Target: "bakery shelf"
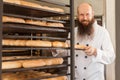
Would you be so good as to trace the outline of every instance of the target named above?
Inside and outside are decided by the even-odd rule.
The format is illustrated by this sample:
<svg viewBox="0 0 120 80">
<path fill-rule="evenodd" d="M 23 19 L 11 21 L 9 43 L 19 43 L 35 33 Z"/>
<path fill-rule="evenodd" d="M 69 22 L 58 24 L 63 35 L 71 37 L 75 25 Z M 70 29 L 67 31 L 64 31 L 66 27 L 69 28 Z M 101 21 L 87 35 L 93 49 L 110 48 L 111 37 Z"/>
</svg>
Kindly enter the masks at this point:
<svg viewBox="0 0 120 80">
<path fill-rule="evenodd" d="M 44 9 L 38 8 L 27 6 L 16 4 L 4 2 L 2 2 L 3 6 L 4 7 L 0 7 L 1 11 L 3 14 L 4 15 L 12 16 L 15 17 L 19 17 L 25 19 L 41 20 L 51 22 L 59 22 L 65 24 L 67 23 L 64 21 L 50 20 L 48 20 L 52 18 L 50 17 L 55 17 L 59 16 L 70 15 L 70 24 L 69 28 L 67 27 L 62 28 L 58 26 L 59 27 L 53 27 L 39 26 L 27 24 L 17 23 L 1 23 L 2 27 L 1 26 L 0 30 L 2 34 L 1 36 L 4 40 L 5 37 L 7 39 L 12 38 L 20 39 L 18 38 L 25 38 L 23 39 L 29 38 L 34 39 L 35 38 L 40 38 L 32 35 L 37 34 L 41 34 L 43 37 L 39 37 L 41 38 L 39 39 L 46 39 L 44 38 L 51 39 L 53 37 L 44 37 L 45 36 L 47 36 L 43 34 L 59 34 L 57 33 L 63 34 L 67 34 L 69 32 L 71 33 L 70 42 L 72 47 L 68 48 L 64 48 L 44 47 L 29 47 L 23 46 L 25 47 L 15 46 L 4 46 L 1 44 L 2 47 L 0 49 L 2 49 L 1 51 L 2 54 L 0 57 L 3 58 L 1 57 L 5 55 L 4 54 L 6 52 L 2 52 L 4 50 L 20 50 L 24 52 L 25 50 L 25 54 L 26 54 L 28 50 L 29 53 L 30 51 L 29 56 L 35 52 L 36 51 L 40 51 L 40 53 L 51 49 L 57 49 L 61 50 L 66 49 L 64 50 L 69 49 L 71 54 L 65 58 L 66 59 L 66 63 L 60 65 L 46 66 L 39 67 L 27 68 L 8 69 L 3 69 L 5 70 L 0 69 L 0 79 L 2 79 L 1 77 L 2 73 L 13 72 L 23 71 L 32 70 L 38 70 L 54 69 L 58 69 L 65 68 L 67 73 L 67 69 L 66 68 L 70 67 L 70 69 L 71 69 L 69 74 L 71 78 L 70 80 L 74 80 L 74 51 L 73 44 L 74 46 L 74 41 L 73 37 L 74 37 L 73 33 L 74 29 L 73 30 L 74 24 L 74 20 L 73 18 L 74 14 L 74 10 L 73 8 L 74 4 L 73 0 L 70 0 L 70 5 L 67 5 L 48 0 L 38 0 L 47 3 L 54 4 L 59 6 L 66 7 L 70 9 L 69 11 L 71 11 L 68 13 L 60 12 Z M 67 62 L 67 60 L 69 56 L 71 63 L 69 65 Z M 23 36 L 20 36 L 16 37 L 17 35 L 13 35 L 16 33 L 19 34 L 23 34 Z M 28 36 L 24 37 L 24 34 L 31 34 Z M 7 55 L 4 56 L 7 56 L 13 56 L 15 55 L 11 55 L 11 53 Z M 54 38 L 52 39 L 60 40 L 60 38 Z M 39 79 L 29 79 L 32 80 L 41 80 Z M 6 35 L 7 34 L 12 34 L 13 36 Z M 2 20 L 2 15 L 0 15 L 1 17 Z M 21 56 L 25 56 L 26 55 L 21 55 Z M 31 37 L 31 36 L 34 36 L 32 38 Z M 49 19 L 45 19 L 48 18 L 50 18 Z M 1 39 L 0 39 L 1 41 L 3 40 Z M 18 53 L 16 52 L 15 52 L 16 54 Z M 62 74 L 57 74 L 60 75 Z M 2 10 L 3 8 L 3 12 Z M 5 36 L 4 35 L 5 33 Z"/>
<path fill-rule="evenodd" d="M 31 56 L 31 51 L 29 50 L 2 50 L 2 55 L 3 57 L 10 56 Z M 33 52 L 32 55 L 34 54 Z"/>
<path fill-rule="evenodd" d="M 30 38 L 38 39 L 42 39 L 53 40 L 57 40 L 64 41 L 68 39 L 68 38 L 55 37 L 51 37 L 43 36 L 34 36 L 22 35 L 3 35 L 3 38 L 6 39 L 17 39 L 15 38 L 20 39 L 32 39 Z"/>
<path fill-rule="evenodd" d="M 31 24 L 17 23 L 13 23 L 9 22 L 11 23 L 7 22 L 9 23 L 3 23 L 3 32 L 9 32 L 14 33 L 12 32 L 16 33 L 20 33 L 18 32 L 23 33 L 55 33 L 53 32 L 58 33 L 62 33 L 65 32 L 63 33 L 68 32 L 68 28 L 58 27 L 60 26 L 56 27 L 52 27 L 42 26 L 33 25 Z"/>
<path fill-rule="evenodd" d="M 66 23 L 66 21 L 59 20 L 55 20 L 46 18 L 41 18 L 29 16 L 20 15 L 19 13 L 19 15 L 13 14 L 4 13 L 3 15 L 5 16 L 16 17 L 26 19 L 34 20 L 38 20 L 39 21 L 40 20 L 41 21 L 54 22 L 62 23 Z"/>
<path fill-rule="evenodd" d="M 30 49 L 34 50 L 38 50 L 43 49 L 41 50 L 50 49 L 68 49 L 70 48 L 66 48 L 54 47 L 29 47 L 23 46 L 25 47 L 15 46 L 3 46 L 3 50 L 32 50 Z"/>
<path fill-rule="evenodd" d="M 15 14 L 28 16 L 37 17 L 47 17 L 56 16 L 65 15 L 69 13 L 63 13 L 55 11 L 48 10 L 39 8 L 32 7 L 21 5 L 10 3 L 4 2 L 3 7 L 4 5 L 3 10 L 3 12 L 6 13 L 11 14 Z"/>
<path fill-rule="evenodd" d="M 57 65 L 45 66 L 38 67 L 26 68 L 22 68 L 10 69 L 2 69 L 3 74 L 4 73 L 9 72 L 15 72 L 28 70 L 36 70 L 45 69 L 56 68 L 60 68 L 69 66 L 70 65 L 62 64 L 61 65 Z"/>
<path fill-rule="evenodd" d="M 65 49 L 70 49 L 70 47 L 66 48 L 58 47 L 29 47 L 23 46 L 25 47 L 15 46 L 3 46 L 3 50 L 32 50 L 30 49 L 35 50 L 45 50 L 49 49 L 47 50 L 52 49 L 50 50 L 55 49 L 60 49 L 58 50 L 62 49 L 60 50 Z M 75 49 L 78 50 L 84 50 L 82 49 Z"/>
<path fill-rule="evenodd" d="M 11 57 L 16 57 L 16 59 L 10 59 L 2 60 L 2 62 L 13 61 L 26 60 L 30 60 L 43 59 L 52 59 L 50 58 L 54 59 L 53 58 L 52 56 L 41 56 L 43 57 L 39 56 L 28 56 L 30 57 L 26 56 L 13 56 Z M 71 56 L 60 56 L 58 57 L 53 57 L 56 58 L 66 58 Z M 63 61 L 66 62 L 66 60 Z M 18 57 L 20 58 L 17 58 Z"/>
</svg>

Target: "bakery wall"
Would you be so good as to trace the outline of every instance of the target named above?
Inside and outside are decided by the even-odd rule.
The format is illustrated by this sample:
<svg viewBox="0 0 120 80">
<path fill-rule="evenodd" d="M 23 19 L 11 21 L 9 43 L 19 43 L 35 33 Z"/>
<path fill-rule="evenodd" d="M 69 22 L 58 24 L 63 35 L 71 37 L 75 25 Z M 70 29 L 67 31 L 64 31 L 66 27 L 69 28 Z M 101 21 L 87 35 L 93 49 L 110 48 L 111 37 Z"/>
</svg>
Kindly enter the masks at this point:
<svg viewBox="0 0 120 80">
<path fill-rule="evenodd" d="M 116 54 L 116 41 L 115 36 L 116 34 L 115 33 L 116 29 L 115 24 L 115 0 L 106 0 L 105 10 L 106 8 L 105 12 L 106 10 L 105 15 L 105 17 L 106 21 L 105 19 L 106 24 L 105 25 L 110 34 L 110 35 L 114 48 Z M 107 77 L 106 75 L 106 80 L 116 80 L 115 77 L 115 62 L 109 65 L 107 65 L 106 69 Z M 118 80 L 119 80 L 119 79 L 118 78 Z"/>
</svg>

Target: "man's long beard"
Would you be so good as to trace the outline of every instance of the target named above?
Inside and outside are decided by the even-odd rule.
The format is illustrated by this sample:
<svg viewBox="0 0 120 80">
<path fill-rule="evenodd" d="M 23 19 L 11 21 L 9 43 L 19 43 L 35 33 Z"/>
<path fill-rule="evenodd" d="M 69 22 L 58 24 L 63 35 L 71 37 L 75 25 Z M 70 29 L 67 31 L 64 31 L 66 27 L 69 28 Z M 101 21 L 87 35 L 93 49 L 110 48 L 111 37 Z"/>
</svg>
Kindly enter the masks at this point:
<svg viewBox="0 0 120 80">
<path fill-rule="evenodd" d="M 82 22 L 84 21 L 80 22 L 81 21 L 76 22 L 78 23 L 78 33 L 80 36 L 91 35 L 92 35 L 94 31 L 93 26 L 94 20 L 95 22 L 94 18 L 90 21 L 89 21 L 88 25 L 84 25 Z"/>
</svg>

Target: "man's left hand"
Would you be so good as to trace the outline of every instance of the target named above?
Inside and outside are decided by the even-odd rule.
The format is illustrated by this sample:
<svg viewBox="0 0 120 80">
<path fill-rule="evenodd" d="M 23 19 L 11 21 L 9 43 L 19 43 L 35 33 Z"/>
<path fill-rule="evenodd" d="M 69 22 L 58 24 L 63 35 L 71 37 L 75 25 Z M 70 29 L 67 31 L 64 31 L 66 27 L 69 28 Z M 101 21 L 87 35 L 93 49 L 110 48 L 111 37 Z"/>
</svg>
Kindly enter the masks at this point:
<svg viewBox="0 0 120 80">
<path fill-rule="evenodd" d="M 85 50 L 84 51 L 88 56 L 92 56 L 92 55 L 96 56 L 97 54 L 97 49 L 91 46 L 86 46 Z"/>
</svg>

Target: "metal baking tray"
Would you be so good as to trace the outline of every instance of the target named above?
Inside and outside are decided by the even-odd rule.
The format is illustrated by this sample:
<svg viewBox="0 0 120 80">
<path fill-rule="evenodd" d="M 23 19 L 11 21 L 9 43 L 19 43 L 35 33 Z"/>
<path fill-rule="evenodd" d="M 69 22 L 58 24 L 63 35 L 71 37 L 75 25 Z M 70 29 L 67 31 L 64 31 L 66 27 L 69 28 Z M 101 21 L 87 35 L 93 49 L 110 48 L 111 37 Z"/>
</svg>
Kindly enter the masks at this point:
<svg viewBox="0 0 120 80">
<path fill-rule="evenodd" d="M 32 38 L 37 39 L 42 39 L 53 40 L 57 40 L 64 41 L 69 39 L 67 38 L 57 37 L 53 37 L 41 36 L 35 36 L 23 35 L 3 35 L 3 38 L 6 39 L 34 39 Z"/>
<path fill-rule="evenodd" d="M 20 46 L 3 46 L 3 48 L 2 46 L 3 50 L 32 50 L 30 49 L 34 50 L 38 50 L 43 49 L 41 50 L 52 49 L 70 49 L 68 48 L 55 47 L 32 47 L 22 46 L 24 47 Z"/>
<path fill-rule="evenodd" d="M 53 32 L 58 33 L 63 33 L 64 32 L 65 33 L 69 31 L 69 29 L 68 28 L 58 27 L 60 26 L 56 27 L 53 27 L 41 26 L 29 24 L 21 23 L 7 22 L 5 23 L 3 23 L 3 32 L 7 32 L 14 33 L 12 32 L 17 33 L 55 33 Z"/>
<path fill-rule="evenodd" d="M 2 54 L 3 58 L 5 56 L 26 56 L 24 55 L 29 56 L 31 55 L 31 51 L 29 50 L 18 50 L 14 49 L 16 50 L 2 50 Z M 33 54 L 33 53 L 32 52 L 32 54 Z"/>
<path fill-rule="evenodd" d="M 36 70 L 45 69 L 56 68 L 67 67 L 69 65 L 65 64 L 60 64 L 62 65 L 57 65 L 45 66 L 38 67 L 26 68 L 21 68 L 9 69 L 2 69 L 3 74 L 4 73 L 9 72 L 11 72 L 24 71 L 27 70 Z"/>
<path fill-rule="evenodd" d="M 29 16 L 20 15 L 12 14 L 5 13 L 2 15 L 6 16 L 15 17 L 26 19 L 35 20 L 42 21 L 53 22 L 62 23 L 66 23 L 66 21 L 59 20 L 55 20 L 48 18 L 41 18 Z"/>
<path fill-rule="evenodd" d="M 22 56 L 23 55 L 19 56 L 18 57 L 22 57 L 20 58 L 12 59 L 2 60 L 2 62 L 13 61 L 25 60 L 29 60 L 42 59 L 48 59 L 52 58 L 53 59 L 54 58 L 67 58 L 71 56 L 60 56 L 56 57 L 50 56 L 23 56 L 23 59 Z M 64 63 L 65 62 L 67 61 L 64 59 Z M 17 56 L 11 56 L 13 57 L 17 57 Z M 7 55 L 7 57 L 8 57 L 8 56 Z"/>
<path fill-rule="evenodd" d="M 37 17 L 47 17 L 56 16 L 65 15 L 69 13 L 63 13 L 55 11 L 48 10 L 39 8 L 31 7 L 17 4 L 10 3 L 4 2 L 3 7 L 3 12 L 6 13 L 14 14 L 23 15 Z"/>
<path fill-rule="evenodd" d="M 39 49 L 43 50 L 47 50 L 48 48 L 48 50 L 52 49 L 50 50 L 55 49 L 63 49 L 61 50 L 66 49 L 64 50 L 69 49 L 72 47 L 62 48 L 64 47 L 41 47 L 43 46 L 39 47 L 35 47 L 31 46 L 32 47 L 22 46 L 2 46 L 3 50 L 32 50 L 30 49 L 35 50 L 41 50 Z M 83 49 L 74 49 L 77 50 L 85 50 Z"/>
</svg>

